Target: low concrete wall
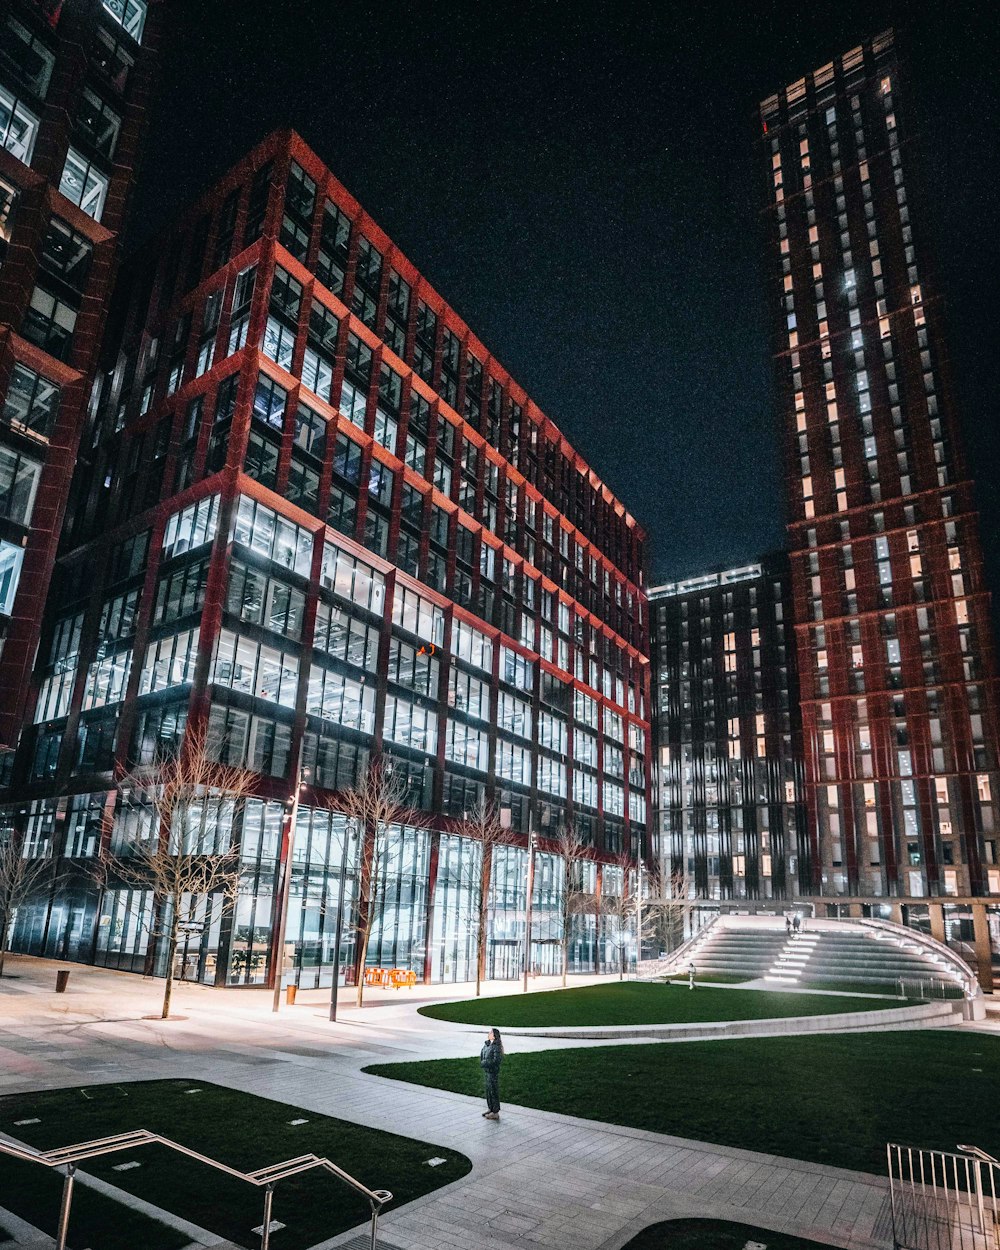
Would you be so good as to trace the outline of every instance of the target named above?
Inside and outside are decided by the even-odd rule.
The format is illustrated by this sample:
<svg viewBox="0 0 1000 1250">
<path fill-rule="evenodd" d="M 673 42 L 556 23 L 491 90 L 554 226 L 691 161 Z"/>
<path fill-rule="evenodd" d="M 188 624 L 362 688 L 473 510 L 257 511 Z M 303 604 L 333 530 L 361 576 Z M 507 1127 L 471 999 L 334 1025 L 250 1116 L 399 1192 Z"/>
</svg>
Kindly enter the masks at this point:
<svg viewBox="0 0 1000 1250">
<path fill-rule="evenodd" d="M 533 1028 L 503 1028 L 504 1036 L 515 1036 L 608 1041 L 627 1039 L 668 1040 L 807 1034 L 822 1032 L 877 1031 L 952 1026 L 961 1020 L 961 1001 L 949 1000 L 944 1002 L 920 1004 L 911 1007 L 824 1015 L 697 1023 L 595 1027 Z"/>
</svg>

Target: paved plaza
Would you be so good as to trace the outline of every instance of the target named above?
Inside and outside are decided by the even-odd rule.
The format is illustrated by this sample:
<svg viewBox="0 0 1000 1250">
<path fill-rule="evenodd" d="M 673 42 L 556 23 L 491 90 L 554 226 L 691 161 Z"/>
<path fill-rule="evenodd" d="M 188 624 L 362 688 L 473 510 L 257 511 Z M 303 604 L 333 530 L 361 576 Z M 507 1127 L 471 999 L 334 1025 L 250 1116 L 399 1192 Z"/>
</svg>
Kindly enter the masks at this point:
<svg viewBox="0 0 1000 1250">
<path fill-rule="evenodd" d="M 807 1236 L 838 1247 L 888 1247 L 887 1183 L 879 1177 L 512 1106 L 506 1107 L 498 1124 L 482 1120 L 480 1100 L 367 1076 L 360 1069 L 373 1063 L 477 1054 L 483 1030 L 424 1019 L 416 1006 L 445 997 L 435 986 L 408 991 L 371 991 L 360 1013 L 349 990 L 341 992 L 338 1024 L 328 1021 L 328 995 L 319 991 L 300 993 L 297 1005 L 272 1014 L 270 993 L 178 985 L 173 1005 L 178 1018 L 166 1022 L 142 1018 L 159 1010 L 162 982 L 74 965 L 67 994 L 54 994 L 56 964 L 14 957 L 0 988 L 0 1094 L 71 1085 L 184 1076 L 213 1082 L 461 1151 L 474 1162 L 470 1175 L 401 1209 L 388 1208 L 379 1227 L 388 1250 L 545 1246 L 592 1250 L 618 1250 L 640 1229 L 659 1220 L 692 1215 L 730 1219 Z M 511 1051 L 582 1045 L 588 1042 L 511 1036 Z M 357 1231 L 332 1239 L 329 1247 L 362 1245 Z M 493 983 L 487 993 L 509 993 L 511 983 Z M 552 988 L 557 983 L 540 978 L 534 988 Z M 279 1186 L 274 1215 L 282 1215 Z"/>
</svg>

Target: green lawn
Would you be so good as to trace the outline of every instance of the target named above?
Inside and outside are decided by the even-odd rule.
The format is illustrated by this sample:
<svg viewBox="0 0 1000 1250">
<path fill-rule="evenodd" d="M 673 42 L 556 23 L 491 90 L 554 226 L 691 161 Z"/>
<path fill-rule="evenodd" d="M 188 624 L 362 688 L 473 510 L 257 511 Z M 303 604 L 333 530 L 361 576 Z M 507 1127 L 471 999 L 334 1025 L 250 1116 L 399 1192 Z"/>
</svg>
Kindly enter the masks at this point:
<svg viewBox="0 0 1000 1250">
<path fill-rule="evenodd" d="M 371 1188 L 387 1188 L 395 1194 L 392 1209 L 467 1174 L 472 1165 L 465 1156 L 423 1142 L 359 1126 L 262 1098 L 202 1082 L 169 1080 L 74 1088 L 0 1098 L 0 1129 L 43 1150 L 137 1128 L 151 1129 L 244 1171 L 312 1153 L 331 1159 Z M 263 1191 L 154 1145 L 86 1162 L 84 1170 L 246 1247 L 258 1244 L 251 1230 L 262 1222 Z M 327 1173 L 312 1172 L 276 1185 L 273 1217 L 288 1226 L 281 1233 L 280 1250 L 302 1250 L 364 1221 L 371 1214 L 367 1202 Z M 129 1210 L 76 1186 L 70 1244 L 104 1250 L 173 1250 L 190 1240 L 145 1219 L 139 1228 Z M 61 1178 L 38 1165 L 19 1164 L 16 1179 L 4 1160 L 3 1204 L 48 1232 L 54 1231 Z M 142 1165 L 119 1173 L 113 1166 L 132 1160 Z M 14 1121 L 38 1118 L 38 1125 L 15 1125 Z M 446 1162 L 432 1168 L 426 1161 L 441 1156 Z"/>
<path fill-rule="evenodd" d="M 953 1151 L 957 1143 L 970 1143 L 1000 1155 L 1000 1039 L 981 1033 L 929 1030 L 858 1034 L 802 1036 L 577 1048 L 507 1055 L 501 1074 L 502 1101 L 579 1117 L 827 1164 L 884 1174 L 886 1141 Z M 376 1065 L 365 1070 L 383 1076 L 482 1097 L 483 1077 L 476 1056 L 467 1059 Z"/>
<path fill-rule="evenodd" d="M 749 1240 L 765 1244 L 768 1250 L 807 1250 L 824 1244 L 757 1227 L 734 1222 L 693 1218 L 665 1221 L 649 1226 L 627 1243 L 623 1250 L 742 1250 Z"/>
<path fill-rule="evenodd" d="M 882 1009 L 905 1005 L 903 1000 L 882 1001 L 873 999 L 755 990 L 700 988 L 689 990 L 687 985 L 637 982 L 618 983 L 478 999 L 421 1007 L 419 1012 L 431 1018 L 490 1027 L 558 1027 L 696 1023 L 831 1014 Z"/>
</svg>

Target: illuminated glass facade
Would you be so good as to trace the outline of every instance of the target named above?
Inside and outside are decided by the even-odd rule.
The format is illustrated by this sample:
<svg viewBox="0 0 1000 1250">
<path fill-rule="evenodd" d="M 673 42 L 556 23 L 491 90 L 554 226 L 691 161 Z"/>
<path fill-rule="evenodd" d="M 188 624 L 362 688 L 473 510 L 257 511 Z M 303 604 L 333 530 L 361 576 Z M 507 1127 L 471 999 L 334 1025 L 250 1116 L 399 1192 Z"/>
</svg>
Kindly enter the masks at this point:
<svg viewBox="0 0 1000 1250">
<path fill-rule="evenodd" d="M 811 877 L 806 828 L 795 646 L 787 556 L 780 554 L 753 565 L 652 588 L 650 596 L 658 818 L 661 850 L 668 873 L 683 874 L 696 897 L 707 900 L 788 898 L 809 887 Z"/>
<path fill-rule="evenodd" d="M 962 453 L 949 381 L 942 304 L 928 263 L 907 89 L 889 30 L 791 84 L 761 104 L 759 149 L 766 176 L 776 374 L 786 430 L 794 613 L 801 672 L 811 870 L 808 892 L 819 897 L 922 899 L 941 895 L 967 899 L 970 938 L 974 898 L 1000 893 L 996 685 L 988 592 L 985 587 L 972 486 Z M 985 940 L 985 918 L 977 909 L 976 941 Z"/>
<path fill-rule="evenodd" d="M 111 770 L 176 748 L 188 723 L 205 722 L 221 756 L 259 774 L 259 799 L 227 817 L 241 844 L 251 885 L 233 917 L 206 916 L 189 971 L 208 981 L 251 984 L 270 977 L 282 809 L 300 764 L 305 783 L 294 844 L 285 965 L 302 986 L 322 984 L 354 963 L 350 922 L 335 954 L 336 916 L 356 895 L 357 847 L 344 848 L 344 821 L 321 810 L 324 793 L 352 786 L 374 753 L 388 758 L 429 827 L 394 830 L 382 857 L 381 905 L 368 950 L 369 963 L 411 968 L 428 980 L 468 979 L 475 953 L 469 884 L 480 849 L 452 829 L 484 793 L 497 802 L 515 840 L 494 863 L 488 971 L 516 977 L 523 961 L 525 885 L 518 876 L 529 829 L 537 832 L 533 965 L 557 965 L 555 921 L 562 882 L 553 843 L 570 822 L 593 850 L 595 900 L 604 862 L 649 852 L 649 667 L 643 531 L 544 415 L 298 137 L 285 132 L 265 140 L 135 264 L 122 329 L 98 386 L 92 451 L 81 470 L 36 672 L 33 725 L 21 737 L 13 820 L 51 842 L 79 879 L 65 912 L 79 914 L 80 941 L 45 903 L 23 918 L 15 945 L 130 966 L 156 967 L 119 899 L 99 898 L 83 882 L 85 862 L 120 823 Z M 582 917 L 574 964 L 593 968 L 601 950 Z M 68 841 L 67 813 L 85 792 L 89 836 Z"/>
</svg>

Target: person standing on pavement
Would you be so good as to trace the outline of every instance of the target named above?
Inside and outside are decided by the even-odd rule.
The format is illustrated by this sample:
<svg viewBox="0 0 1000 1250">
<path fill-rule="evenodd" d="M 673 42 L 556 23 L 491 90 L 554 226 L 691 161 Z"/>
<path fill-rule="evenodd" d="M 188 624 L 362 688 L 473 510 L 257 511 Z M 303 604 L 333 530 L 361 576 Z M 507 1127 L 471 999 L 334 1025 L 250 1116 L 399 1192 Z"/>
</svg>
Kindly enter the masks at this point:
<svg viewBox="0 0 1000 1250">
<path fill-rule="evenodd" d="M 505 1054 L 499 1030 L 491 1027 L 486 1041 L 481 1050 L 480 1060 L 485 1076 L 487 1111 L 483 1113 L 484 1119 L 499 1120 L 500 1103 L 499 1094 L 499 1070 Z"/>
</svg>

